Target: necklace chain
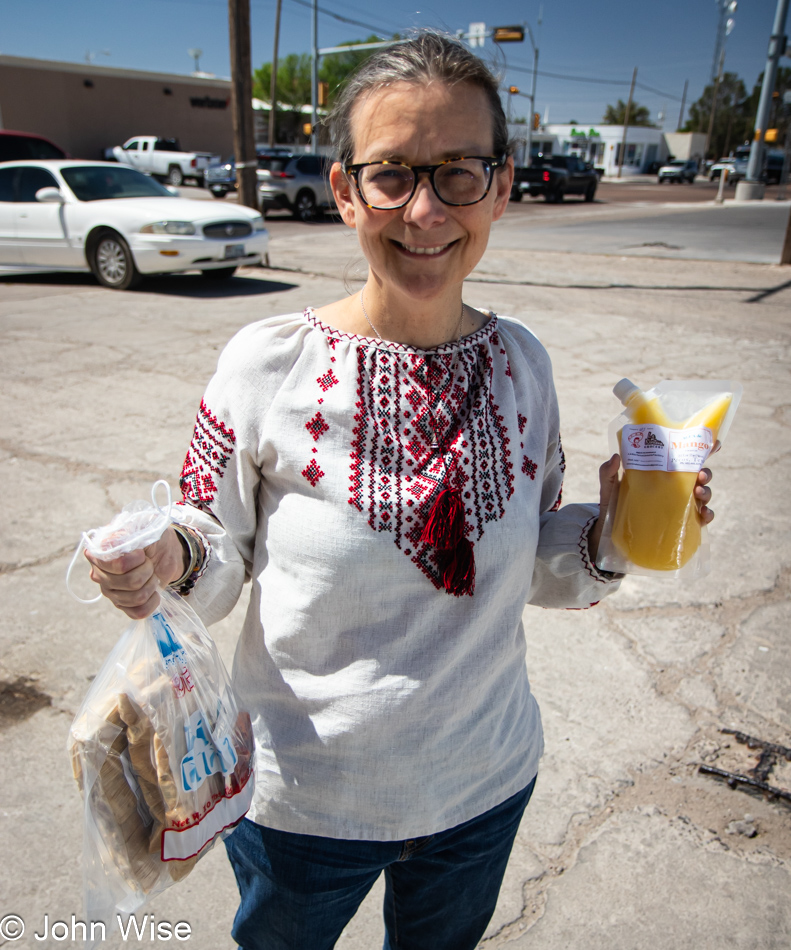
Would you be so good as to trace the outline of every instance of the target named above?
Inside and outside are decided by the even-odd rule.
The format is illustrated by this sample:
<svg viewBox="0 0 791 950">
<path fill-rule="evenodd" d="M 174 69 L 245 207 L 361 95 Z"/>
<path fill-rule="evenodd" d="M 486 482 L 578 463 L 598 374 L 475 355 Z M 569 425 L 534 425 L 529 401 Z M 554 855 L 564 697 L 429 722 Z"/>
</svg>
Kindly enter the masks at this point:
<svg viewBox="0 0 791 950">
<path fill-rule="evenodd" d="M 375 334 L 377 339 L 382 341 L 383 339 L 380 333 L 374 325 L 369 316 L 364 301 L 364 287 L 360 292 L 360 302 L 363 313 L 367 322 Z M 462 301 L 459 321 L 455 333 L 453 342 L 457 344 L 461 337 L 461 333 L 464 317 L 465 304 Z"/>
</svg>

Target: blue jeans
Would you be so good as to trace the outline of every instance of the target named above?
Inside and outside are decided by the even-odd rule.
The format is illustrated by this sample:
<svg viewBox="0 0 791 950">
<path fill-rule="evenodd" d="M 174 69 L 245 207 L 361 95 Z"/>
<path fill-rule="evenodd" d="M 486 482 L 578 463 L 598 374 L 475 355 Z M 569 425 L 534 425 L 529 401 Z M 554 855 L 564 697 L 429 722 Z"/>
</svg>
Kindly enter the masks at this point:
<svg viewBox="0 0 791 950">
<path fill-rule="evenodd" d="M 242 899 L 231 931 L 241 950 L 330 950 L 383 870 L 385 875 L 384 919 L 386 932 L 384 950 L 475 950 L 493 913 L 516 832 L 535 783 L 535 778 L 525 789 L 484 814 L 438 834 L 401 841 L 361 841 L 296 834 L 269 829 L 245 819 L 224 842 L 235 874 Z"/>
</svg>

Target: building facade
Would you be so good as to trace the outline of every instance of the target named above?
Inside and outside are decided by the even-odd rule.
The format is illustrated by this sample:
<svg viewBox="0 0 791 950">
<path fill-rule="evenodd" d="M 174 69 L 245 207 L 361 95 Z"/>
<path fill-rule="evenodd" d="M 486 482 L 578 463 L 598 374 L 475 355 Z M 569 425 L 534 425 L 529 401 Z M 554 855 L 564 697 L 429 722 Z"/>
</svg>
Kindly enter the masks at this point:
<svg viewBox="0 0 791 950">
<path fill-rule="evenodd" d="M 624 137 L 624 126 L 603 125 L 587 128 L 574 124 L 548 124 L 532 132 L 532 156 L 554 154 L 575 155 L 599 168 L 605 176 L 617 176 Z M 656 128 L 628 126 L 621 177 L 654 173 L 658 164 L 666 161 L 671 157 L 702 160 L 706 137 L 696 133 L 666 133 Z M 511 132 L 521 142 L 514 157 L 518 165 L 526 164 L 526 132 L 524 126 L 512 126 Z"/>
</svg>

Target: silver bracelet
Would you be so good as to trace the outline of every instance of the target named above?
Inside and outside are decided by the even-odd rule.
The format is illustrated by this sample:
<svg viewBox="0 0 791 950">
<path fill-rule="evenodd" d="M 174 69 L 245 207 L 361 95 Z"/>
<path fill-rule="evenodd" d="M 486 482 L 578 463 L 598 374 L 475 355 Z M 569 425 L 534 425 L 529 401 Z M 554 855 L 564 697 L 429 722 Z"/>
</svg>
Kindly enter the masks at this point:
<svg viewBox="0 0 791 950">
<path fill-rule="evenodd" d="M 186 594 L 191 590 L 202 567 L 205 554 L 199 541 L 188 529 L 177 523 L 173 523 L 173 528 L 186 551 L 189 558 L 188 564 L 183 574 L 176 580 L 167 585 L 169 589 L 175 590 L 182 594 Z"/>
</svg>

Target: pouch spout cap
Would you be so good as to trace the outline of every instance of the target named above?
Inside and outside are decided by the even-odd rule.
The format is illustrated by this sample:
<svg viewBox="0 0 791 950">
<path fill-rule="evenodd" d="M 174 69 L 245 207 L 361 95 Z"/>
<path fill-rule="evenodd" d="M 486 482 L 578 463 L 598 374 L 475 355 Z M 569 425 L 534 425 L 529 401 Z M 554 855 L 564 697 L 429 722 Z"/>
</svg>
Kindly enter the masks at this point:
<svg viewBox="0 0 791 950">
<path fill-rule="evenodd" d="M 641 391 L 629 378 L 623 378 L 614 386 L 613 391 L 614 395 L 618 398 L 623 405 L 626 405 L 632 395 Z"/>
</svg>

